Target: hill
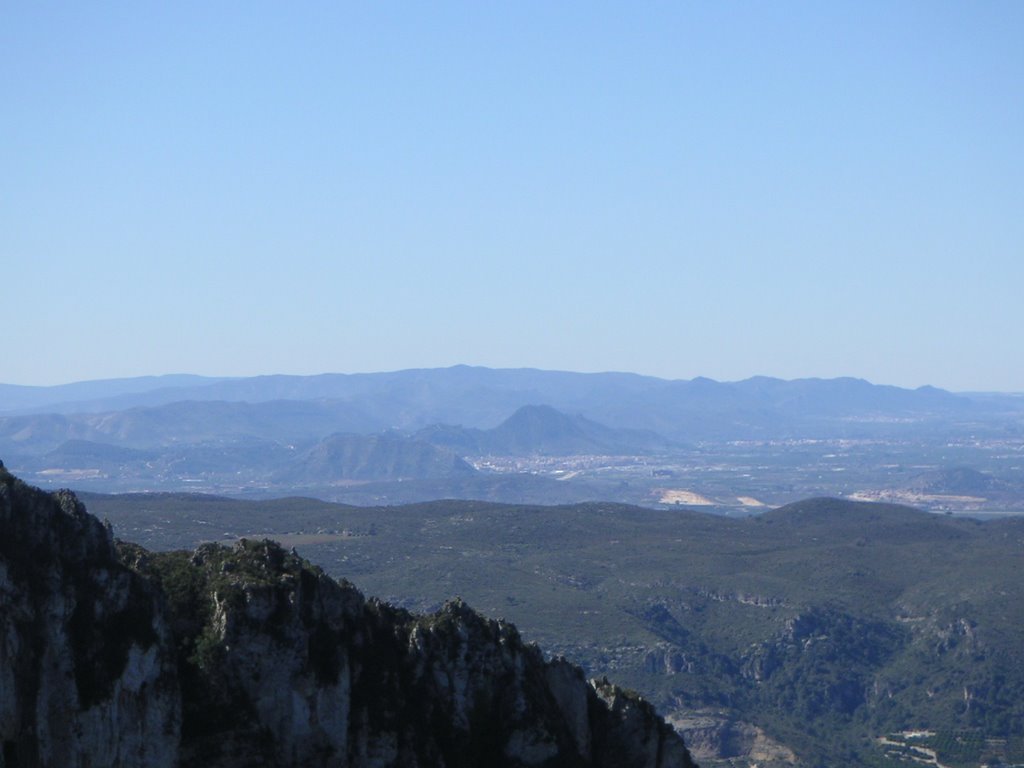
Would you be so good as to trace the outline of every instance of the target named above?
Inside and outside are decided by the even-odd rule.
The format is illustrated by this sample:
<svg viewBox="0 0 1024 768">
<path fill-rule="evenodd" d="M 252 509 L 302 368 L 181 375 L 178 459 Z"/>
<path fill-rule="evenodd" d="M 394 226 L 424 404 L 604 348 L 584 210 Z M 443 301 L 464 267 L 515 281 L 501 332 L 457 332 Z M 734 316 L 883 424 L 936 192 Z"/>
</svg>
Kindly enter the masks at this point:
<svg viewBox="0 0 1024 768">
<path fill-rule="evenodd" d="M 502 456 L 600 454 L 610 455 L 669 451 L 679 446 L 653 433 L 636 430 L 614 429 L 578 415 L 570 416 L 549 406 L 529 405 L 518 409 L 507 419 L 493 429 L 483 430 L 442 425 L 433 425 L 417 432 L 417 437 L 433 444 L 443 446 L 464 455 L 498 455 Z"/>
<path fill-rule="evenodd" d="M 912 492 L 926 494 L 973 495 L 985 496 L 1007 490 L 1006 484 L 991 476 L 968 467 L 952 467 L 918 474 L 901 485 L 902 489 Z"/>
<path fill-rule="evenodd" d="M 325 485 L 347 481 L 385 481 L 435 479 L 447 479 L 473 476 L 477 471 L 453 453 L 422 441 L 391 433 L 376 435 L 335 434 L 325 438 L 290 462 L 289 466 L 274 475 L 274 481 L 288 486 Z"/>
<path fill-rule="evenodd" d="M 456 592 L 489 614 L 513 619 L 525 637 L 582 665 L 592 675 L 608 675 L 640 691 L 702 743 L 701 765 L 773 764 L 755 756 L 766 749 L 785 765 L 786 748 L 795 752 L 802 765 L 896 766 L 876 738 L 926 729 L 945 766 L 978 766 L 988 743 L 1008 762 L 1024 760 L 1024 588 L 1018 576 L 1024 556 L 1024 520 L 1016 518 L 984 522 L 931 514 L 900 506 L 815 498 L 744 519 L 607 504 L 542 507 L 448 501 L 387 508 L 334 507 L 313 501 L 266 502 L 207 502 L 90 496 L 87 501 L 127 535 L 184 543 L 257 532 L 279 538 L 331 572 L 356 578 L 390 601 L 416 610 L 433 610 Z"/>
</svg>

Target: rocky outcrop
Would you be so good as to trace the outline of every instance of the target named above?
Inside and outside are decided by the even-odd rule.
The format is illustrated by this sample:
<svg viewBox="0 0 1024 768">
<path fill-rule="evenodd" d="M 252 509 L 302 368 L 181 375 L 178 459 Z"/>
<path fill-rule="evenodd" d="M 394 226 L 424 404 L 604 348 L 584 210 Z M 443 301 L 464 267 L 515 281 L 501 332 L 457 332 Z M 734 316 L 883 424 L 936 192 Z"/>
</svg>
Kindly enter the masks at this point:
<svg viewBox="0 0 1024 768">
<path fill-rule="evenodd" d="M 606 682 L 587 681 L 580 670 L 562 659 L 546 663 L 537 647 L 523 643 L 513 625 L 481 617 L 457 599 L 430 616 L 418 616 L 364 597 L 351 584 L 336 581 L 271 541 L 244 541 L 231 548 L 206 544 L 194 552 L 150 553 L 134 545 L 120 543 L 67 492 L 50 496 L 24 485 L 0 469 L 0 738 L 4 741 L 0 766 L 164 766 L 238 768 L 245 766 L 575 766 L 655 767 L 692 765 L 682 741 L 645 701 Z"/>
<path fill-rule="evenodd" d="M 761 768 L 787 768 L 801 763 L 791 749 L 767 736 L 765 732 L 753 724 L 736 720 L 727 713 L 719 711 L 690 711 L 684 716 L 672 719 L 673 726 L 680 732 L 685 734 L 687 745 L 696 758 L 708 762 L 732 764 L 755 765 Z"/>
<path fill-rule="evenodd" d="M 181 703 L 173 645 L 161 598 L 151 583 L 119 562 L 109 529 L 90 516 L 70 492 L 47 495 L 12 478 L 0 465 L 0 767 L 31 766 L 174 766 L 178 745 Z"/>
</svg>

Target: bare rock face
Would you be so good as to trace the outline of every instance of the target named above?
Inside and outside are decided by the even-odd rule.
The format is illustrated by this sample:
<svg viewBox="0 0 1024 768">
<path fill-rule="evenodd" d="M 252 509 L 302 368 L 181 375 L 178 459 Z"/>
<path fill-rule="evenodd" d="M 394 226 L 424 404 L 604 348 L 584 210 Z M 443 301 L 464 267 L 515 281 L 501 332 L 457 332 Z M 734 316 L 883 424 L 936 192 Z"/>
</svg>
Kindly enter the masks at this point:
<svg viewBox="0 0 1024 768">
<path fill-rule="evenodd" d="M 601 737 L 601 751 L 605 758 L 604 765 L 630 767 L 673 765 L 691 765 L 690 756 L 678 735 L 655 712 L 650 704 L 604 680 L 595 684 L 596 694 L 607 707 L 599 710 L 602 726 L 598 732 Z"/>
<path fill-rule="evenodd" d="M 523 643 L 513 625 L 483 618 L 457 599 L 430 616 L 418 616 L 363 597 L 352 585 L 332 579 L 272 541 L 243 541 L 231 548 L 210 544 L 191 552 L 150 553 L 134 545 L 120 543 L 67 492 L 51 496 L 25 486 L 0 469 L 0 738 L 3 742 L 0 766 L 180 766 L 184 768 L 243 768 L 259 766 L 365 768 L 384 766 L 644 768 L 692 766 L 682 741 L 645 701 L 606 682 L 587 682 L 579 669 L 564 661 L 545 662 L 537 647 Z"/>
<path fill-rule="evenodd" d="M 789 768 L 800 763 L 794 752 L 784 745 L 768 737 L 763 730 L 752 724 L 736 720 L 727 713 L 711 710 L 687 712 L 683 717 L 672 718 L 672 723 L 678 731 L 685 734 L 686 742 L 693 756 L 703 761 L 716 762 L 733 762 L 758 765 L 762 768 Z"/>
<path fill-rule="evenodd" d="M 442 766 L 453 768 L 476 766 L 687 766 L 690 759 L 681 741 L 645 702 L 606 683 L 588 684 L 580 670 L 564 661 L 545 662 L 537 647 L 523 643 L 513 625 L 484 618 L 456 599 L 431 616 L 418 616 L 363 597 L 351 584 L 336 582 L 272 541 L 241 541 L 232 548 L 206 544 L 193 553 L 144 554 L 135 560 L 140 570 L 163 584 L 173 609 L 183 673 L 184 711 L 182 762 L 184 766 Z"/>
<path fill-rule="evenodd" d="M 174 765 L 180 729 L 180 696 L 172 643 L 161 599 L 150 583 L 118 561 L 109 530 L 92 517 L 69 492 L 47 495 L 13 478 L 0 467 L 0 766 L 96 766 L 107 765 L 161 767 Z"/>
</svg>

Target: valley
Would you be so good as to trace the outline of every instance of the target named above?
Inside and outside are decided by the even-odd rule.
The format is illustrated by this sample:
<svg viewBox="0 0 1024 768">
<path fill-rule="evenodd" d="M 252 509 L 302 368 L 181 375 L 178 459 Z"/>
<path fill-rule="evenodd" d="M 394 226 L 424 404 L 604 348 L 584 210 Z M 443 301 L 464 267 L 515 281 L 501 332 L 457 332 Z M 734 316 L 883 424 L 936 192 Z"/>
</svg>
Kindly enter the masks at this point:
<svg viewBox="0 0 1024 768">
<path fill-rule="evenodd" d="M 441 498 L 478 499 L 506 503 L 572 503 L 599 499 L 656 508 L 699 506 L 717 514 L 742 516 L 816 495 L 905 504 L 932 511 L 985 517 L 1024 513 L 1024 439 L 948 440 L 934 444 L 913 440 L 794 439 L 700 444 L 668 454 L 624 455 L 464 455 L 426 451 L 408 455 L 374 456 L 369 448 L 363 456 L 327 455 L 292 471 L 281 471 L 271 458 L 248 462 L 245 449 L 231 444 L 206 444 L 162 449 L 176 457 L 109 461 L 97 455 L 98 449 L 72 448 L 38 457 L 15 455 L 11 465 L 34 484 L 54 488 L 68 486 L 100 492 L 187 491 L 262 499 L 291 493 L 358 505 L 405 504 Z M 282 448 L 274 453 L 279 462 L 293 460 L 296 451 Z M 370 440 L 352 436 L 349 445 Z M 405 462 L 394 474 L 387 468 Z M 358 463 L 345 471 L 346 460 Z"/>
<path fill-rule="evenodd" d="M 891 506 L 822 499 L 796 503 L 755 516 L 735 518 L 678 508 L 659 510 L 605 503 L 543 507 L 452 501 L 374 508 L 343 506 L 304 498 L 252 501 L 176 494 L 82 496 L 89 508 L 113 522 L 115 534 L 157 549 L 191 547 L 204 540 L 235 541 L 242 537 L 275 538 L 328 571 L 399 607 L 430 612 L 456 594 L 487 616 L 510 620 L 551 656 L 564 655 L 593 676 L 608 676 L 642 693 L 695 740 L 701 765 L 790 765 L 847 765 L 894 766 L 902 764 L 877 738 L 905 730 L 929 729 L 938 734 L 943 765 L 978 766 L 983 750 L 953 749 L 948 734 L 971 734 L 971 744 L 1000 744 L 1006 764 L 1022 762 L 1024 667 L 1019 640 L 1024 594 L 1017 575 L 1024 559 L 1024 518 L 1014 517 L 985 522 Z"/>
</svg>

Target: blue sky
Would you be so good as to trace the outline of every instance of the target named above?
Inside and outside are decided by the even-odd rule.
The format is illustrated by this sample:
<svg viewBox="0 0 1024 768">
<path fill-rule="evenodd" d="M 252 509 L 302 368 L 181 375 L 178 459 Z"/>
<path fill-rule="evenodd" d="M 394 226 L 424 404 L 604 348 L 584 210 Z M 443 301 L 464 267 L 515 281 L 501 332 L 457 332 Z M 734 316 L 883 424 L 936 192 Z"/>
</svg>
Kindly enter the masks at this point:
<svg viewBox="0 0 1024 768">
<path fill-rule="evenodd" d="M 404 3 L 15 3 L 0 6 L 0 263 L 6 276 L 0 318 L 6 332 L 0 382 L 30 384 L 173 372 L 231 375 L 368 371 L 463 364 L 590 371 L 627 370 L 673 378 L 853 376 L 905 386 L 1024 391 L 1024 4 L 1018 2 Z"/>
</svg>

